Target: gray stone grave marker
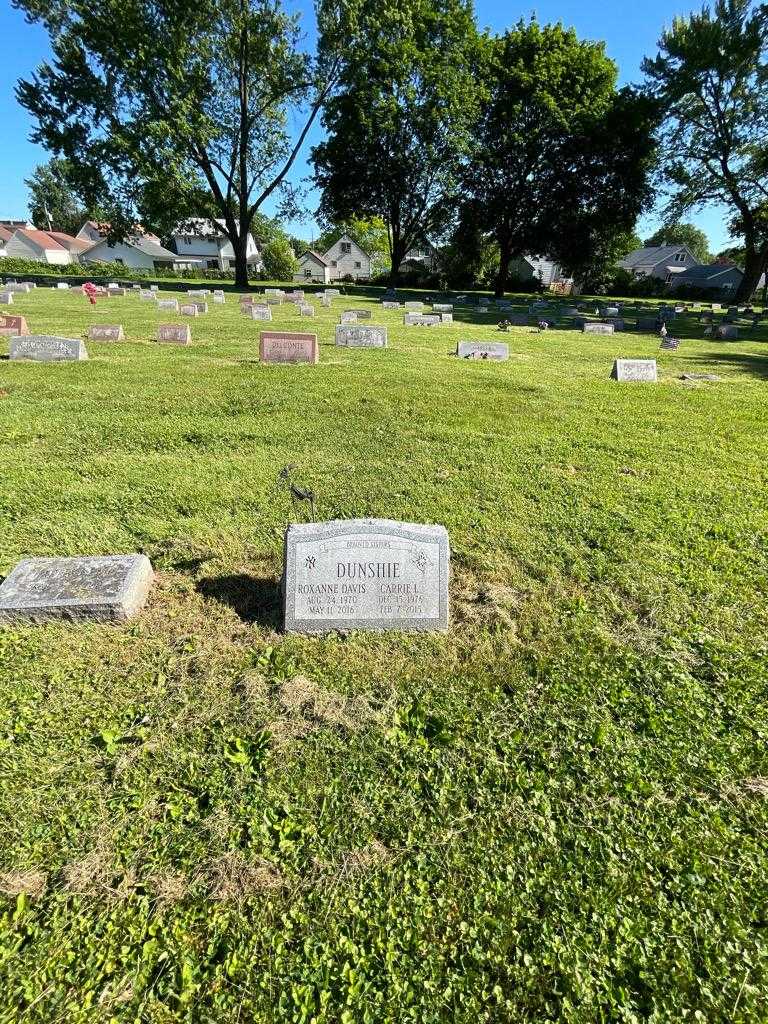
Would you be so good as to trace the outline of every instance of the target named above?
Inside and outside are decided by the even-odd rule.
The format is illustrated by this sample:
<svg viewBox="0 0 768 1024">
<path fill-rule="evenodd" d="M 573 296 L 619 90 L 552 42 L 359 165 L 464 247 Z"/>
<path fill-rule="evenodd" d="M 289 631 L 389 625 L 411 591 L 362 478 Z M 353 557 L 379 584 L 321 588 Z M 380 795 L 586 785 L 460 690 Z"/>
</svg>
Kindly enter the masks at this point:
<svg viewBox="0 0 768 1024">
<path fill-rule="evenodd" d="M 657 382 L 657 365 L 655 359 L 615 359 L 611 374 L 611 378 L 619 382 Z"/>
<path fill-rule="evenodd" d="M 179 312 L 179 303 L 177 299 L 168 299 L 166 300 L 159 300 L 157 304 L 158 310 L 164 310 L 168 311 Z"/>
<path fill-rule="evenodd" d="M 359 519 L 292 525 L 286 530 L 284 548 L 284 618 L 286 632 L 323 633 L 336 630 L 372 630 L 445 631 L 449 620 L 448 589 L 450 554 L 448 535 L 444 527 L 397 522 L 381 519 Z"/>
<path fill-rule="evenodd" d="M 716 335 L 720 339 L 738 339 L 738 326 L 723 324 L 717 328 Z"/>
<path fill-rule="evenodd" d="M 676 351 L 679 347 L 680 343 L 680 339 L 668 336 L 668 337 L 662 339 L 660 346 L 660 350 L 671 351 Z"/>
<path fill-rule="evenodd" d="M 464 359 L 497 361 L 509 359 L 509 344 L 498 342 L 470 341 L 460 341 L 457 346 L 457 357 Z"/>
<path fill-rule="evenodd" d="M 335 330 L 335 342 L 337 346 L 354 347 L 365 347 L 382 348 L 387 347 L 387 327 L 374 325 L 338 325 Z"/>
<path fill-rule="evenodd" d="M 6 290 L 0 292 L 0 304 L 4 305 L 8 305 L 13 304 L 14 300 L 14 292 Z"/>
<path fill-rule="evenodd" d="M 246 308 L 246 312 L 253 320 L 269 321 L 273 320 L 271 307 L 267 305 L 252 304 Z"/>
<path fill-rule="evenodd" d="M 88 354 L 82 339 L 74 339 L 56 336 L 34 335 L 12 336 L 10 340 L 10 350 L 9 359 L 14 360 L 30 360 L 43 362 L 62 361 L 84 361 L 88 359 Z"/>
<path fill-rule="evenodd" d="M 181 303 L 179 310 L 180 314 L 186 316 L 197 317 L 199 313 L 198 307 L 196 303 Z"/>
<path fill-rule="evenodd" d="M 614 334 L 614 325 L 612 324 L 595 322 L 585 322 L 582 329 L 583 333 L 606 334 Z"/>
<path fill-rule="evenodd" d="M 13 623 L 22 622 L 41 623 L 58 620 L 73 621 L 124 622 L 135 616 L 145 604 L 153 578 L 153 571 L 149 559 L 145 555 L 131 554 L 94 557 L 34 558 L 20 561 L 0 586 L 0 622 Z"/>
<path fill-rule="evenodd" d="M 442 323 L 441 314 L 428 314 L 408 313 L 404 315 L 404 326 L 433 326 Z"/>
</svg>

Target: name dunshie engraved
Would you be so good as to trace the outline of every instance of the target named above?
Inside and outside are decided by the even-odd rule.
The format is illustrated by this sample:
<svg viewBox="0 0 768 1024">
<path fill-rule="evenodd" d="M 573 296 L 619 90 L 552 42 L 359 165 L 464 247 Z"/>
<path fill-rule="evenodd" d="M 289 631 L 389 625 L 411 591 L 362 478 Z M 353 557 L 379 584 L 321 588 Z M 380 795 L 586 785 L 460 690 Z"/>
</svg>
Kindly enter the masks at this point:
<svg viewBox="0 0 768 1024">
<path fill-rule="evenodd" d="M 351 579 L 359 578 L 364 579 L 398 578 L 400 574 L 400 563 L 351 562 L 343 563 L 337 563 L 336 572 L 337 577 Z"/>
</svg>

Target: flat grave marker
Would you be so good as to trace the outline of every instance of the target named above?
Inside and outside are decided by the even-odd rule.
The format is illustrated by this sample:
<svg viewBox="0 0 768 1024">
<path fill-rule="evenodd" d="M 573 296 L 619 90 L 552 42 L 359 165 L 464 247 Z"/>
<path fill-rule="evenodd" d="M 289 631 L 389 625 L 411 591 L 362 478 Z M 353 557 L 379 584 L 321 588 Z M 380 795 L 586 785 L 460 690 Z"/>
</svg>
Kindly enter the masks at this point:
<svg viewBox="0 0 768 1024">
<path fill-rule="evenodd" d="M 583 333 L 606 334 L 613 334 L 615 329 L 613 324 L 594 322 L 585 322 L 582 329 Z"/>
<path fill-rule="evenodd" d="M 657 365 L 655 359 L 615 359 L 610 378 L 620 382 L 657 382 Z"/>
<path fill-rule="evenodd" d="M 404 326 L 433 326 L 442 323 L 441 314 L 430 314 L 406 313 L 404 316 Z"/>
<path fill-rule="evenodd" d="M 10 340 L 10 350 L 9 359 L 14 360 L 30 360 L 42 362 L 71 361 L 84 361 L 88 359 L 88 354 L 83 341 L 79 338 L 75 339 L 56 336 L 36 335 L 12 336 Z"/>
<path fill-rule="evenodd" d="M 337 346 L 353 347 L 360 348 L 366 347 L 371 348 L 387 348 L 387 327 L 375 325 L 337 325 L 335 331 L 335 342 Z"/>
<path fill-rule="evenodd" d="M 0 623 L 67 621 L 125 622 L 137 615 L 145 603 L 153 580 L 153 570 L 148 557 L 138 554 L 96 557 L 34 558 L 20 561 L 0 586 Z"/>
<path fill-rule="evenodd" d="M 468 341 L 460 341 L 457 346 L 456 354 L 459 358 L 475 360 L 489 360 L 494 361 L 509 360 L 509 344 L 498 342 Z"/>
<path fill-rule="evenodd" d="M 368 630 L 447 631 L 449 617 L 448 588 L 450 553 L 448 534 L 444 527 L 397 522 L 381 519 L 359 519 L 290 525 L 286 531 L 284 545 L 284 623 L 286 632 L 323 633 L 338 630 Z"/>
<path fill-rule="evenodd" d="M 668 337 L 662 339 L 660 346 L 660 350 L 671 351 L 676 351 L 679 347 L 680 343 L 680 339 L 668 336 Z"/>
</svg>

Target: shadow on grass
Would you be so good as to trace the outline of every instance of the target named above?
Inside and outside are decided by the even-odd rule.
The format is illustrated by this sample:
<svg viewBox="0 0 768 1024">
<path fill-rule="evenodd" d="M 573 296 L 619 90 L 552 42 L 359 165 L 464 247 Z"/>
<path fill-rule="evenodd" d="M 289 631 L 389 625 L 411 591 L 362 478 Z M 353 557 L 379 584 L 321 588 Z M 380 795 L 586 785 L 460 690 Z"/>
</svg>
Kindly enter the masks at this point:
<svg viewBox="0 0 768 1024">
<path fill-rule="evenodd" d="M 281 590 L 279 582 L 272 579 L 258 578 L 245 574 L 234 574 L 226 576 L 203 578 L 196 585 L 197 591 L 206 598 L 214 600 L 232 608 L 242 621 L 251 624 L 258 624 L 278 631 L 282 626 Z"/>
<path fill-rule="evenodd" d="M 738 371 L 748 373 L 761 379 L 768 380 L 768 355 L 754 355 L 739 353 L 719 352 L 717 353 L 708 353 L 705 359 L 697 358 L 693 356 L 684 356 L 683 358 L 699 364 L 710 365 L 717 369 L 724 369 L 731 368 Z"/>
</svg>

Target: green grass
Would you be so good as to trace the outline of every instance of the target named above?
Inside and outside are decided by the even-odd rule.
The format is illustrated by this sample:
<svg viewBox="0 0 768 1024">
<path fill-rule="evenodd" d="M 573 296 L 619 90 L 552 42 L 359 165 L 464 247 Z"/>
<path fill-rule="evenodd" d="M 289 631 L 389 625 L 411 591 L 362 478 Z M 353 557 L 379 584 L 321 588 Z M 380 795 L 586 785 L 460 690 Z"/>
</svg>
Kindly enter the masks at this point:
<svg viewBox="0 0 768 1024">
<path fill-rule="evenodd" d="M 674 328 L 685 339 L 677 353 L 660 352 L 654 336 L 492 330 L 499 315 L 457 312 L 452 328 L 404 328 L 397 312 L 374 312 L 391 334 L 387 351 L 335 349 L 332 328 L 348 298 L 309 321 L 281 306 L 271 327 L 319 332 L 319 366 L 261 366 L 257 360 L 259 324 L 241 317 L 233 300 L 192 322 L 192 347 L 160 346 L 149 339 L 167 315 L 130 296 L 89 307 L 81 295 L 38 290 L 13 302 L 34 331 L 76 336 L 92 323 L 124 323 L 126 343 L 89 343 L 90 362 L 61 365 L 0 362 L 0 574 L 26 556 L 144 551 L 159 573 L 146 610 L 130 625 L 1 629 L 0 633 L 0 1008 L 2 1022 L 309 1023 L 765 1021 L 768 872 L 768 668 L 768 322 L 739 342 L 704 340 L 693 318 Z M 293 513 L 277 474 L 289 462 L 316 492 L 321 518 L 371 516 L 446 524 L 452 542 L 451 629 L 447 635 L 361 634 L 312 638 L 281 635 L 279 593 L 283 529 Z M 621 386 L 607 379 L 615 356 L 659 357 L 659 384 Z M 460 337 L 509 341 L 508 363 L 460 362 L 450 355 Z M 719 374 L 716 383 L 682 383 L 689 371 Z"/>
</svg>

